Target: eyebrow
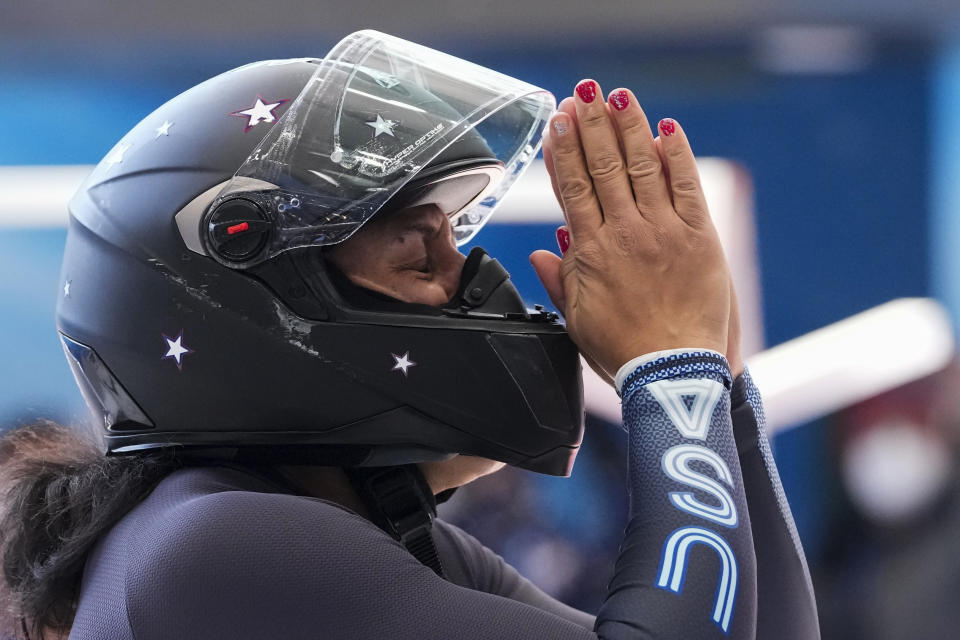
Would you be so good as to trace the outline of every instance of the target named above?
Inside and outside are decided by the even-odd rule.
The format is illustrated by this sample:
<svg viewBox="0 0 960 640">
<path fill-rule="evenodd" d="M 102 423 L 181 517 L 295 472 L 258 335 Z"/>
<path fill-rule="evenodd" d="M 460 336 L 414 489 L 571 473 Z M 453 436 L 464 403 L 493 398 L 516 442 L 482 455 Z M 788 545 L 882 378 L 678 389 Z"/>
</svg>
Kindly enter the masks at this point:
<svg viewBox="0 0 960 640">
<path fill-rule="evenodd" d="M 413 221 L 404 224 L 400 227 L 404 230 L 411 230 L 416 231 L 428 236 L 436 235 L 442 229 L 442 225 L 435 226 L 421 221 Z"/>
</svg>

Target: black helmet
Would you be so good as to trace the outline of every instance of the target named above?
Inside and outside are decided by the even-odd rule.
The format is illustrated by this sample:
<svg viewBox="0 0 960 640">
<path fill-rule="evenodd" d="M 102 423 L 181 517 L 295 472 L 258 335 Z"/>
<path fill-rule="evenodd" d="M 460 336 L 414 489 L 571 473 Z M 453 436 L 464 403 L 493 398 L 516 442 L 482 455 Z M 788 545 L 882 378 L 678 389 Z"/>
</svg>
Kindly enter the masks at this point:
<svg viewBox="0 0 960 640">
<path fill-rule="evenodd" d="M 536 153 L 542 128 L 555 103 L 547 92 L 455 58 L 370 30 L 347 37 L 326 58 L 260 62 L 222 74 L 174 98 L 142 121 L 111 150 L 72 200 L 57 316 L 66 355 L 91 410 L 104 426 L 108 452 L 127 453 L 174 446 L 224 457 L 257 451 L 286 461 L 349 466 L 391 465 L 441 459 L 457 453 L 484 456 L 543 473 L 569 475 L 584 430 L 579 355 L 554 313 L 526 309 L 503 267 L 478 248 L 467 258 L 458 294 L 442 308 L 399 302 L 354 286 L 325 262 L 323 247 L 345 240 L 375 214 L 426 202 L 437 203 L 451 218 L 459 244 L 468 241 L 487 220 L 500 199 Z"/>
</svg>

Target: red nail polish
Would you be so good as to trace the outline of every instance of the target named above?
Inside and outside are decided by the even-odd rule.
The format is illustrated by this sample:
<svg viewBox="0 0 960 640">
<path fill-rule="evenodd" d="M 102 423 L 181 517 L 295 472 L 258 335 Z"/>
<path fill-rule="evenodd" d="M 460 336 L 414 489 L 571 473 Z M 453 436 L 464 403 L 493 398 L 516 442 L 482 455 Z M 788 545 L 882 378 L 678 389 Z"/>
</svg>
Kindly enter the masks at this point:
<svg viewBox="0 0 960 640">
<path fill-rule="evenodd" d="M 618 111 L 624 111 L 629 105 L 629 95 L 626 90 L 618 90 L 609 95 L 609 103 Z"/>
<path fill-rule="evenodd" d="M 561 227 L 556 230 L 557 240 L 560 249 L 562 254 L 565 254 L 569 248 L 570 242 L 570 237 L 569 232 L 565 227 Z"/>
<path fill-rule="evenodd" d="M 676 131 L 676 121 L 671 118 L 664 118 L 659 122 L 658 126 L 660 130 L 664 136 L 669 136 L 673 135 Z"/>
<path fill-rule="evenodd" d="M 590 103 L 596 98 L 596 85 L 594 81 L 590 80 L 585 80 L 576 86 L 576 92 L 582 101 L 586 103 Z"/>
</svg>

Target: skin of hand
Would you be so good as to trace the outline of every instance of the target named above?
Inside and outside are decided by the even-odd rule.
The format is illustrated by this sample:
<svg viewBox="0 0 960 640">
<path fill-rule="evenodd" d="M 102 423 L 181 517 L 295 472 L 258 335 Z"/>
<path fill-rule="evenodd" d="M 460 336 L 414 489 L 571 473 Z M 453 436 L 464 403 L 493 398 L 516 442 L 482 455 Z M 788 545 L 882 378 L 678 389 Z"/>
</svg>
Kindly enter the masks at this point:
<svg viewBox="0 0 960 640">
<path fill-rule="evenodd" d="M 730 289 L 731 309 L 729 323 L 726 357 L 730 366 L 732 377 L 736 378 L 744 373 L 744 364 L 741 353 L 741 336 L 739 310 L 735 288 L 731 278 Z"/>
<path fill-rule="evenodd" d="M 547 251 L 534 252 L 530 260 L 548 293 L 566 317 L 568 331 L 586 357 L 610 377 L 629 359 L 657 350 L 677 348 L 708 348 L 727 354 L 731 311 L 731 288 L 729 274 L 719 239 L 710 219 L 692 150 L 681 127 L 673 120 L 661 122 L 660 148 L 636 99 L 628 90 L 618 89 L 610 95 L 614 110 L 601 100 L 583 100 L 591 91 L 578 92 L 575 98 L 565 100 L 551 120 L 545 146 L 547 164 L 568 224 L 569 247 L 561 259 Z M 578 88 L 592 82 L 594 96 L 601 95 L 596 83 L 587 79 Z"/>
<path fill-rule="evenodd" d="M 377 216 L 346 241 L 327 250 L 325 257 L 355 284 L 407 302 L 438 306 L 450 300 L 457 291 L 465 257 L 457 248 L 451 223 L 445 214 L 435 205 L 427 204 Z M 458 455 L 446 460 L 418 464 L 434 494 L 462 485 L 503 468 L 504 463 L 476 456 Z M 364 515 L 365 510 L 340 469 L 331 467 L 286 467 L 283 472 L 315 496 L 333 500 Z"/>
<path fill-rule="evenodd" d="M 729 319 L 726 357 L 730 366 L 732 376 L 736 378 L 744 372 L 744 365 L 741 353 L 741 335 L 739 311 L 739 307 L 734 284 L 731 276 L 730 283 L 730 315 Z M 656 136 L 655 140 L 661 159 L 661 164 L 664 168 L 666 174 L 669 180 L 669 172 L 667 171 L 666 160 L 664 156 L 660 136 Z"/>
</svg>

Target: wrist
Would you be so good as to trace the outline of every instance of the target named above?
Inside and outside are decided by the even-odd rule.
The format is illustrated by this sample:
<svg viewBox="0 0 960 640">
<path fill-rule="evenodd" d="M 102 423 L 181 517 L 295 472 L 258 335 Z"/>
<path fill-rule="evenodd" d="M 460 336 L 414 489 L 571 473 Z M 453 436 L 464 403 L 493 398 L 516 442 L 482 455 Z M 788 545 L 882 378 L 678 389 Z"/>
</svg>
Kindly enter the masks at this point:
<svg viewBox="0 0 960 640">
<path fill-rule="evenodd" d="M 734 356 L 732 357 L 728 356 L 728 360 L 730 365 L 731 375 L 733 378 L 737 378 L 744 373 L 745 367 L 742 359 L 738 356 Z"/>
<path fill-rule="evenodd" d="M 714 339 L 708 337 L 698 336 L 686 332 L 682 335 L 662 337 L 658 339 L 647 339 L 630 344 L 624 343 L 616 351 L 612 351 L 610 361 L 616 365 L 607 369 L 613 376 L 631 361 L 661 353 L 668 354 L 687 352 L 711 352 L 726 356 L 727 346 L 725 342 L 719 343 Z"/>
<path fill-rule="evenodd" d="M 717 350 L 706 348 L 684 348 L 656 351 L 632 359 L 622 366 L 615 377 L 615 389 L 625 400 L 629 391 L 650 382 L 692 373 L 705 373 L 721 382 L 729 389 L 732 381 L 729 365 L 724 355 Z"/>
</svg>

